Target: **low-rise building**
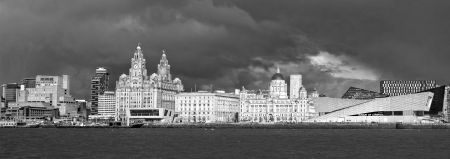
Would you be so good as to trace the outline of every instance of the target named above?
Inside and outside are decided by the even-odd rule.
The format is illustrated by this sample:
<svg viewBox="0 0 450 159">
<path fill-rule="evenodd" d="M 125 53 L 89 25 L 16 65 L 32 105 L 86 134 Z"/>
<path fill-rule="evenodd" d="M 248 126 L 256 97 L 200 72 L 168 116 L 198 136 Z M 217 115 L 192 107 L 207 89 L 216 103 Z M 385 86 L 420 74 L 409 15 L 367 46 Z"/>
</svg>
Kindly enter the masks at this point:
<svg viewBox="0 0 450 159">
<path fill-rule="evenodd" d="M 19 121 L 32 120 L 40 119 L 45 120 L 52 120 L 55 118 L 59 118 L 59 112 L 57 108 L 49 107 L 38 107 L 25 106 L 21 107 L 10 107 L 6 109 L 5 116 L 4 118 L 7 120 L 15 120 Z"/>
<path fill-rule="evenodd" d="M 210 92 L 204 91 L 197 92 L 185 92 L 177 94 L 175 98 L 175 102 L 176 114 L 178 114 L 177 122 L 204 122 L 208 123 L 213 122 L 238 122 L 239 104 L 239 96 L 235 94 L 231 93 L 226 93 L 223 91 Z"/>
<path fill-rule="evenodd" d="M 442 90 L 432 90 L 419 93 L 396 96 L 366 100 L 347 99 L 335 98 L 321 97 L 313 99 L 313 102 L 320 116 L 307 120 L 309 122 L 389 122 L 393 123 L 398 122 L 408 123 L 441 122 L 445 119 L 446 110 L 448 107 L 448 102 L 442 100 L 448 97 L 448 89 L 442 86 Z M 438 96 L 443 96 L 439 99 L 433 100 Z M 441 93 L 437 93 L 435 92 L 443 92 Z"/>
</svg>

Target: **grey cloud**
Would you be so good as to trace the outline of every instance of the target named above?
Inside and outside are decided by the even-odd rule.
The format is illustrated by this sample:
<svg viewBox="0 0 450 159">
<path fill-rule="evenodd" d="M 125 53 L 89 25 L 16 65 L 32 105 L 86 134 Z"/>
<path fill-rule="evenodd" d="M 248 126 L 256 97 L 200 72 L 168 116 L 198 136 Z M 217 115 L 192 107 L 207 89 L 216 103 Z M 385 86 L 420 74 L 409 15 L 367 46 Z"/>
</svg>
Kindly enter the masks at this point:
<svg viewBox="0 0 450 159">
<path fill-rule="evenodd" d="M 344 54 L 374 70 L 381 73 L 381 78 L 405 79 L 414 78 L 435 78 L 445 83 L 450 77 L 442 74 L 449 65 L 446 61 L 450 49 L 448 31 L 448 3 L 441 1 L 426 2 L 420 1 L 354 1 L 350 0 L 338 1 L 204 1 L 123 1 L 119 0 L 69 1 L 48 0 L 32 1 L 0 1 L 0 79 L 1 83 L 12 82 L 38 74 L 72 74 L 72 88 L 74 96 L 87 98 L 89 90 L 89 80 L 96 66 L 106 66 L 112 70 L 112 82 L 121 74 L 128 72 L 130 58 L 137 43 L 142 42 L 148 70 L 154 73 L 161 54 L 160 50 L 167 49 L 169 62 L 172 66 L 174 75 L 183 79 L 187 91 L 196 85 L 200 88 L 208 88 L 211 84 L 218 89 L 239 89 L 242 85 L 256 89 L 264 89 L 277 64 L 282 65 L 286 75 L 293 73 L 300 73 L 304 75 L 305 83 L 309 89 L 316 87 L 320 91 L 332 96 L 338 96 L 351 85 L 377 90 L 377 82 L 373 81 L 336 78 L 312 65 L 306 56 L 317 54 L 318 50 L 324 50 L 337 55 Z M 427 67 L 420 67 L 419 63 L 427 63 Z"/>
</svg>

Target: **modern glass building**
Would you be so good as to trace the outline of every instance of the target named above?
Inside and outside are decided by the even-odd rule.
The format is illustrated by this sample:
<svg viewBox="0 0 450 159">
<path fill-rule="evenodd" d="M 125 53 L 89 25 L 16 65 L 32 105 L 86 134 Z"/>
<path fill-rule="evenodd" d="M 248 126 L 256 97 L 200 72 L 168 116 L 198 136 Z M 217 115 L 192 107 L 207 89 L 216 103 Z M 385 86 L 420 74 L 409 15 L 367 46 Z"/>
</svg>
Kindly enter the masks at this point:
<svg viewBox="0 0 450 159">
<path fill-rule="evenodd" d="M 91 114 L 96 115 L 94 114 L 98 114 L 98 101 L 99 95 L 103 94 L 104 92 L 108 90 L 109 86 L 109 74 L 107 69 L 102 67 L 100 67 L 96 69 L 96 73 L 94 77 L 92 77 L 91 84 L 91 99 L 90 99 L 92 104 L 91 105 Z"/>
</svg>

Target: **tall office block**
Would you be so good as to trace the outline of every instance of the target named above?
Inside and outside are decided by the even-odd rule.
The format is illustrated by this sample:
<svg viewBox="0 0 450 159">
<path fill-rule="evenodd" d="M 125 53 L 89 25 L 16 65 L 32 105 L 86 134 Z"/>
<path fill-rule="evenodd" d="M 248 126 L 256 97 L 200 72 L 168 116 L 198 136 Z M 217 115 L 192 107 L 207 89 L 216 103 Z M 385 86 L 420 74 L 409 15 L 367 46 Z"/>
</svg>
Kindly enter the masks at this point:
<svg viewBox="0 0 450 159">
<path fill-rule="evenodd" d="M 290 95 L 289 95 L 291 99 L 295 99 L 300 97 L 299 96 L 300 89 L 302 86 L 302 75 L 298 74 L 294 74 L 296 75 L 290 75 Z"/>
<path fill-rule="evenodd" d="M 96 69 L 96 73 L 94 77 L 92 78 L 91 83 L 91 104 L 92 102 L 91 109 L 91 114 L 98 114 L 98 96 L 102 94 L 109 89 L 109 74 L 107 69 L 102 67 L 100 67 Z"/>
<path fill-rule="evenodd" d="M 99 95 L 98 100 L 98 115 L 114 117 L 115 113 L 115 92 L 113 91 L 105 91 L 103 94 Z"/>
</svg>

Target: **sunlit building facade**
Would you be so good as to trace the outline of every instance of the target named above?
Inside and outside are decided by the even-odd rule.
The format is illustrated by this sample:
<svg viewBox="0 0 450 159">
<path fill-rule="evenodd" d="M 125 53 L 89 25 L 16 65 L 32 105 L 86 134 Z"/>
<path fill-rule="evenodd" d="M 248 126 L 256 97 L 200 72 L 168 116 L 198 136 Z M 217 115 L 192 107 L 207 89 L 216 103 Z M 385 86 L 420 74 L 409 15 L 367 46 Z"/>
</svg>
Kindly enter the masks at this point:
<svg viewBox="0 0 450 159">
<path fill-rule="evenodd" d="M 176 109 L 176 113 L 178 114 L 177 122 L 188 123 L 206 123 L 229 122 L 238 122 L 238 114 L 240 109 L 239 102 L 239 95 L 232 93 L 227 93 L 220 91 L 212 92 L 202 91 L 197 92 L 184 92 L 176 95 L 175 105 Z"/>
<path fill-rule="evenodd" d="M 292 93 L 294 97 L 289 98 L 287 94 L 287 84 L 278 67 L 277 73 L 272 76 L 268 92 L 247 90 L 243 88 L 240 93 L 240 109 L 239 120 L 242 122 L 259 122 L 263 123 L 286 122 L 300 122 L 313 117 L 316 116 L 315 109 L 310 103 L 310 99 L 307 94 L 307 90 L 303 87 L 297 88 L 298 86 L 302 86 L 301 80 L 293 81 L 296 83 L 294 87 L 291 87 L 291 92 L 298 91 L 298 93 Z"/>
<path fill-rule="evenodd" d="M 78 106 L 75 100 L 70 93 L 70 79 L 68 75 L 56 76 L 41 75 L 37 75 L 35 79 L 35 86 L 27 89 L 26 85 L 21 85 L 17 98 L 16 107 L 29 106 L 39 106 L 43 103 L 47 103 L 51 106 L 57 108 L 60 112 L 60 116 L 78 116 Z"/>
<path fill-rule="evenodd" d="M 290 75 L 290 87 L 289 91 L 290 91 L 289 97 L 293 99 L 295 99 L 299 98 L 299 93 L 301 88 L 303 88 L 302 81 L 302 75 L 298 75 L 300 74 L 296 75 Z"/>
<path fill-rule="evenodd" d="M 165 51 L 163 51 L 162 57 L 156 71 L 158 72 L 151 75 L 147 75 L 146 63 L 141 46 L 138 45 L 131 60 L 131 67 L 129 70 L 129 75 L 123 74 L 121 75 L 116 83 L 116 102 L 115 119 L 118 121 L 123 121 L 129 124 L 135 122 L 170 121 L 174 115 L 175 105 L 175 95 L 184 89 L 181 80 L 177 78 L 172 79 L 170 71 L 170 66 L 167 59 Z"/>
<path fill-rule="evenodd" d="M 104 116 L 107 117 L 114 117 L 115 113 L 115 109 L 116 101 L 115 92 L 111 91 L 105 91 L 104 93 L 98 96 L 98 115 Z"/>
<path fill-rule="evenodd" d="M 389 122 L 393 123 L 397 122 L 410 123 L 416 123 L 429 122 L 431 116 L 427 115 L 430 110 L 433 98 L 433 92 L 424 92 L 420 93 L 382 98 L 377 98 L 369 100 L 344 99 L 338 98 L 330 98 L 326 97 L 322 98 L 320 97 L 313 100 L 317 111 L 321 114 L 320 116 L 307 120 L 309 122 L 384 122 Z"/>
</svg>

